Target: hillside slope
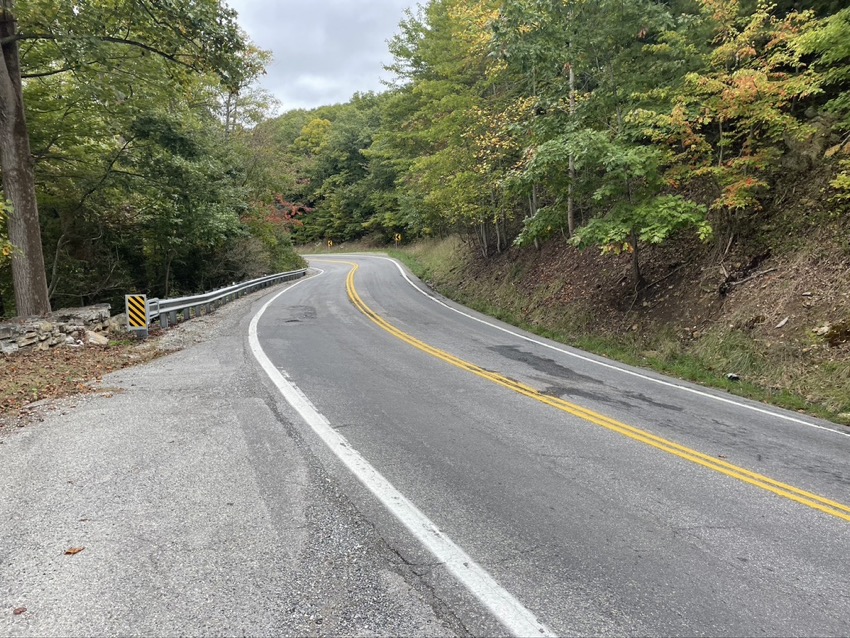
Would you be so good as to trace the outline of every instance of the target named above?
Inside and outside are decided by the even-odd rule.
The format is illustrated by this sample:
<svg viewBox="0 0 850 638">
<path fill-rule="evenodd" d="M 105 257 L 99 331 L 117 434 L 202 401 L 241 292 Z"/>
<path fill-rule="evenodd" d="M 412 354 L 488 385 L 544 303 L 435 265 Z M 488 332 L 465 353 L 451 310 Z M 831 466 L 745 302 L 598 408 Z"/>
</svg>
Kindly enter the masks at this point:
<svg viewBox="0 0 850 638">
<path fill-rule="evenodd" d="M 595 250 L 578 251 L 559 239 L 543 244 L 540 250 L 512 248 L 487 260 L 457 239 L 418 244 L 400 253 L 421 277 L 446 295 L 501 318 L 586 349 L 685 378 L 850 424 L 850 225 L 845 216 L 831 214 L 827 203 L 811 198 L 814 183 L 752 229 L 750 236 L 705 245 L 688 238 L 678 238 L 663 246 L 646 248 L 643 253 L 645 276 L 651 284 L 638 295 L 631 284 L 629 256 L 602 256 Z"/>
</svg>

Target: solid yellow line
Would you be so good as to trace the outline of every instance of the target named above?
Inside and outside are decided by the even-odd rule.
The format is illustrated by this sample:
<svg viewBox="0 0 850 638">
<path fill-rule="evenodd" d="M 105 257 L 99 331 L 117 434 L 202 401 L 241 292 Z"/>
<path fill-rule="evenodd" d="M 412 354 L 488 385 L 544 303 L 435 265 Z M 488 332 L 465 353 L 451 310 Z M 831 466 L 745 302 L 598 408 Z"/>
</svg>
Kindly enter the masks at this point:
<svg viewBox="0 0 850 638">
<path fill-rule="evenodd" d="M 354 276 L 359 267 L 355 262 L 334 261 L 352 266 L 346 281 L 346 287 L 349 298 L 360 311 L 379 327 L 406 343 L 438 359 L 525 396 L 685 460 L 717 472 L 832 516 L 850 522 L 850 506 L 829 499 L 783 483 L 684 446 L 556 397 L 546 395 L 529 386 L 484 369 L 416 339 L 387 322 L 364 303 L 354 286 Z"/>
</svg>

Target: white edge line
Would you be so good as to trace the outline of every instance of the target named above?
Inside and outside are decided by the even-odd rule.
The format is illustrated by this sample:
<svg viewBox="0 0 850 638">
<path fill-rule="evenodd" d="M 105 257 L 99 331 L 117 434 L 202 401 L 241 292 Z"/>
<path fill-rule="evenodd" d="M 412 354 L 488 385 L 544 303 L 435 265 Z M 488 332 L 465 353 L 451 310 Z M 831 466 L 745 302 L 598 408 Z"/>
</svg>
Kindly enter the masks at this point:
<svg viewBox="0 0 850 638">
<path fill-rule="evenodd" d="M 456 313 L 500 331 L 526 341 L 558 352 L 568 356 L 658 384 L 683 391 L 776 418 L 850 438 L 850 433 L 819 425 L 797 418 L 706 392 L 686 386 L 659 379 L 575 353 L 529 337 L 479 318 L 451 306 L 419 287 L 409 277 L 397 260 L 377 255 L 357 255 L 359 256 L 372 257 L 389 261 L 394 264 L 406 281 L 416 290 L 438 304 Z"/>
<path fill-rule="evenodd" d="M 249 329 L 249 344 L 255 358 L 286 400 L 338 458 L 356 477 L 436 558 L 461 583 L 483 604 L 504 627 L 516 636 L 551 636 L 555 635 L 513 596 L 446 535 L 353 448 L 342 435 L 331 427 L 330 423 L 313 405 L 300 389 L 277 369 L 264 352 L 258 338 L 258 323 L 268 307 L 282 295 L 306 280 L 306 278 L 280 292 L 265 303 L 251 321 Z"/>
</svg>

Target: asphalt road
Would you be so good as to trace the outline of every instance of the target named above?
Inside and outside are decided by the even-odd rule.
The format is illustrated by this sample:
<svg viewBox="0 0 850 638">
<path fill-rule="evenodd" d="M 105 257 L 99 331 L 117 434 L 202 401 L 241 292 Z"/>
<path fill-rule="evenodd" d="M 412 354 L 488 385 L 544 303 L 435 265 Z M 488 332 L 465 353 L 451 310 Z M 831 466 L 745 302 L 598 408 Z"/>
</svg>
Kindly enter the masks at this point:
<svg viewBox="0 0 850 638">
<path fill-rule="evenodd" d="M 391 511 L 394 502 L 405 500 L 475 565 L 501 591 L 545 631 L 562 635 L 848 635 L 850 624 L 850 434 L 849 430 L 611 362 L 521 332 L 432 295 L 393 262 L 374 255 L 311 258 L 311 265 L 323 271 L 276 296 L 256 323 L 255 356 L 266 357 L 271 383 L 290 386 L 290 404 L 279 408 L 350 500 L 412 572 L 466 630 L 475 635 L 517 633 L 486 595 L 463 579 L 463 569 L 425 547 L 405 514 Z M 364 481 L 354 477 L 348 466 L 359 465 Z"/>
<path fill-rule="evenodd" d="M 75 397 L 42 407 L 42 422 L 0 432 L 0 636 L 452 636 L 464 630 L 358 511 L 302 441 L 298 431 L 278 409 L 279 393 L 267 390 L 263 374 L 246 345 L 250 319 L 272 293 L 265 290 L 225 306 L 212 315 L 180 325 L 164 337 L 186 348 L 145 365 L 106 376 L 97 395 Z"/>
</svg>

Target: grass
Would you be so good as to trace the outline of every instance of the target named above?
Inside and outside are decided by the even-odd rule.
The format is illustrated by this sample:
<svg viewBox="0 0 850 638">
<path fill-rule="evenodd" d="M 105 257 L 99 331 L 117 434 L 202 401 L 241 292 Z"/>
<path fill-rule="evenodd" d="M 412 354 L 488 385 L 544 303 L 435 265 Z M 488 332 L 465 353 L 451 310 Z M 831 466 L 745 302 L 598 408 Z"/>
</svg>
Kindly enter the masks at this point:
<svg viewBox="0 0 850 638">
<path fill-rule="evenodd" d="M 428 282 L 445 295 L 478 311 L 538 335 L 614 360 L 706 386 L 724 390 L 738 396 L 775 405 L 779 407 L 850 425 L 850 365 L 841 361 L 817 363 L 807 361 L 798 348 L 779 344 L 764 344 L 742 331 L 721 327 L 711 330 L 693 342 L 684 342 L 674 331 L 662 329 L 649 334 L 606 334 L 595 331 L 592 317 L 587 310 L 561 306 L 554 307 L 535 303 L 551 294 L 554 290 L 540 289 L 530 299 L 517 294 L 511 283 L 521 276 L 522 268 L 514 264 L 509 275 L 499 281 L 478 279 L 473 286 L 463 282 L 465 254 L 457 239 L 418 244 L 388 253 L 404 263 L 421 279 Z M 741 381 L 729 380 L 726 373 L 735 373 Z"/>
</svg>

